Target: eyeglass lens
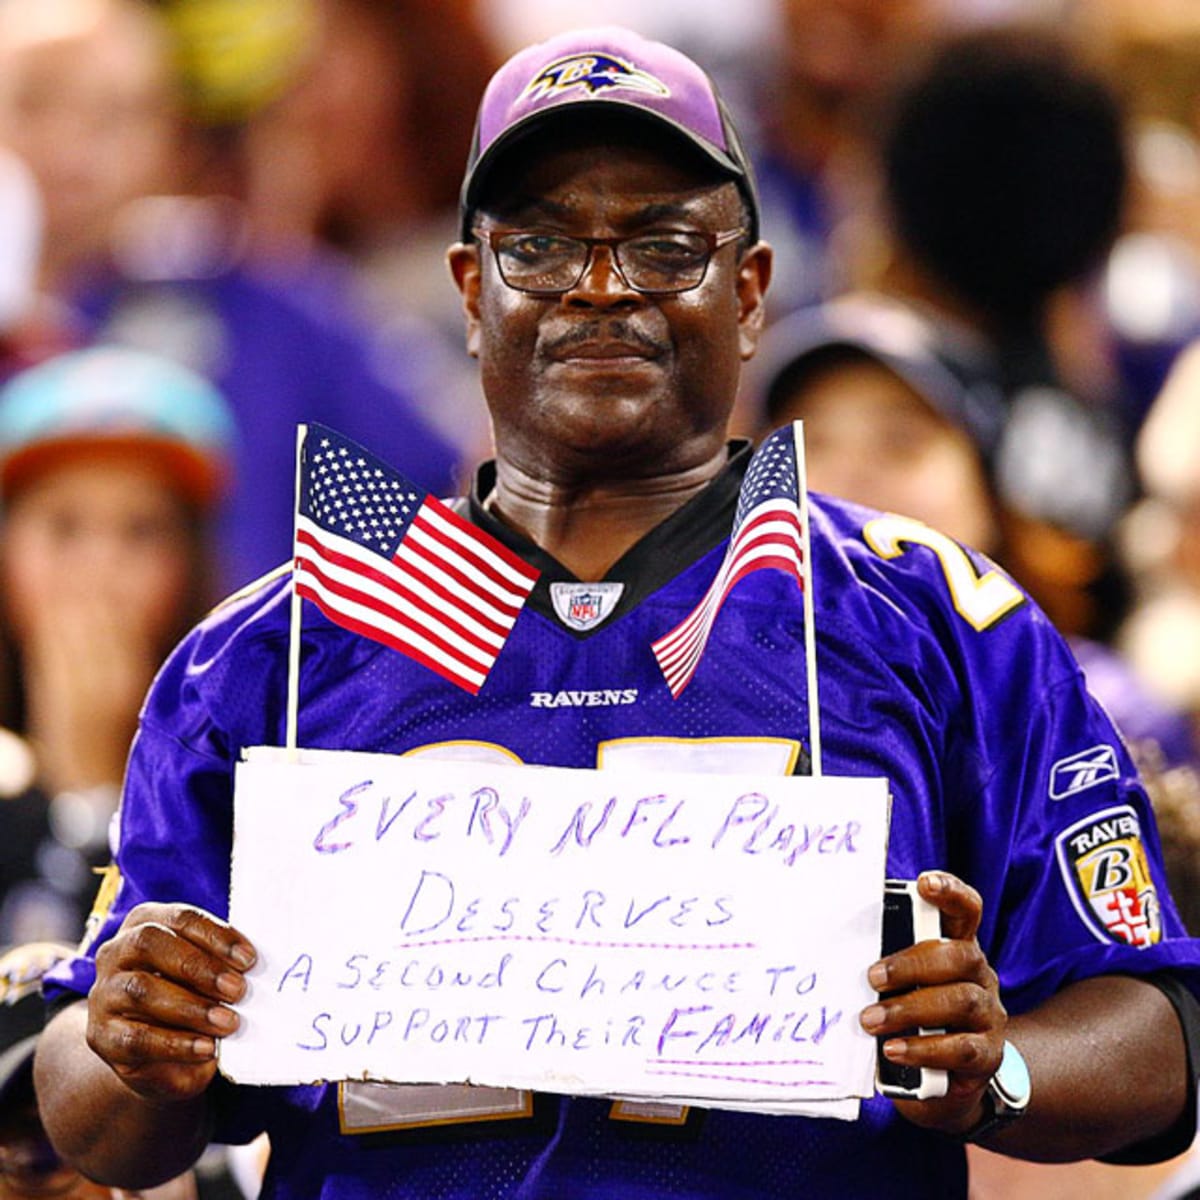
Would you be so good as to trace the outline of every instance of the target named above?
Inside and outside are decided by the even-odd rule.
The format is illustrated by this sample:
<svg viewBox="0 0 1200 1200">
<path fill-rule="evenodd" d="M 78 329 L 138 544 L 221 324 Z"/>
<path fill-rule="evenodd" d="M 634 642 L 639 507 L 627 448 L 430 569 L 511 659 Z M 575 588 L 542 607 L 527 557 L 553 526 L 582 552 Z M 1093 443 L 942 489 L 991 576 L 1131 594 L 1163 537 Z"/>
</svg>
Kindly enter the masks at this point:
<svg viewBox="0 0 1200 1200">
<path fill-rule="evenodd" d="M 628 286 L 641 291 L 669 292 L 690 289 L 702 282 L 712 253 L 711 239 L 704 234 L 679 231 L 636 236 L 624 239 L 587 239 L 551 234 L 512 232 L 493 238 L 493 244 L 502 277 L 509 286 L 532 291 L 561 292 L 574 288 L 582 278 L 596 246 L 605 244 L 612 251 L 618 271 Z"/>
</svg>

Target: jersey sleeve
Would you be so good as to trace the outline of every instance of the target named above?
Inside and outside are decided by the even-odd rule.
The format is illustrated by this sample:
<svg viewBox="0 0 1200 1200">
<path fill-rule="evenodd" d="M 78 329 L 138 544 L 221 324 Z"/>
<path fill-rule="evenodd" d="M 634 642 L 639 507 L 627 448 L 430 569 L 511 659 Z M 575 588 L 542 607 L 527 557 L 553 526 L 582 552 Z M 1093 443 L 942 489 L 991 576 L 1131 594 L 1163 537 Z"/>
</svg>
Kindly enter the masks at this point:
<svg viewBox="0 0 1200 1200">
<path fill-rule="evenodd" d="M 1151 804 L 1121 736 L 1087 686 L 1062 639 L 1032 605 L 1013 616 L 1011 629 L 970 634 L 974 642 L 964 654 L 966 689 L 975 717 L 965 727 L 985 748 L 963 759 L 984 765 L 976 792 L 973 779 L 961 781 L 962 792 L 949 800 L 949 844 L 965 852 L 967 877 L 983 894 L 986 908 L 979 939 L 1001 979 L 1006 1005 L 1023 1012 L 1075 980 L 1106 973 L 1146 975 L 1165 970 L 1180 973 L 1192 992 L 1200 996 L 1200 944 L 1188 937 L 1168 890 L 1160 840 Z"/>
<path fill-rule="evenodd" d="M 889 729 L 902 746 L 885 765 L 894 789 L 892 841 L 905 868 L 944 867 L 968 881 L 984 898 L 979 941 L 999 975 L 1005 1003 L 1013 1012 L 1027 1011 L 1075 980 L 1107 973 L 1146 975 L 1169 970 L 1200 997 L 1200 943 L 1188 937 L 1168 890 L 1161 845 L 1151 805 L 1122 736 L 1091 692 L 1067 643 L 1028 594 L 988 558 L 909 518 L 834 503 L 823 506 L 830 533 L 842 549 L 856 596 L 836 596 L 876 655 L 889 706 L 876 705 L 883 731 L 872 731 L 877 744 Z M 844 708 L 862 710 L 862 683 L 840 701 Z M 836 577 L 836 562 L 824 574 Z"/>
</svg>

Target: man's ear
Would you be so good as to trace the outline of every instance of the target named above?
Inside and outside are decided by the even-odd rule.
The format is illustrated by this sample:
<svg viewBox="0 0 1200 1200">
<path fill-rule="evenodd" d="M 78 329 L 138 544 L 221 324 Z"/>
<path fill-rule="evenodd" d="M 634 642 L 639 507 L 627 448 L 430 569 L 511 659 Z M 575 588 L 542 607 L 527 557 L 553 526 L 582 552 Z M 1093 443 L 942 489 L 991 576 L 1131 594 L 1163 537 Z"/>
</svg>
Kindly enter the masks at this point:
<svg viewBox="0 0 1200 1200">
<path fill-rule="evenodd" d="M 481 282 L 481 262 L 477 243 L 460 243 L 453 244 L 447 251 L 446 260 L 451 274 L 460 293 L 464 315 L 467 352 L 473 357 L 478 357 L 480 328 L 479 311 L 479 302 Z"/>
<path fill-rule="evenodd" d="M 768 243 L 760 241 L 747 252 L 739 265 L 737 279 L 737 290 L 739 302 L 739 332 L 740 354 L 743 361 L 750 359 L 755 352 L 765 324 L 765 295 L 771 279 L 773 260 L 773 249 Z"/>
</svg>

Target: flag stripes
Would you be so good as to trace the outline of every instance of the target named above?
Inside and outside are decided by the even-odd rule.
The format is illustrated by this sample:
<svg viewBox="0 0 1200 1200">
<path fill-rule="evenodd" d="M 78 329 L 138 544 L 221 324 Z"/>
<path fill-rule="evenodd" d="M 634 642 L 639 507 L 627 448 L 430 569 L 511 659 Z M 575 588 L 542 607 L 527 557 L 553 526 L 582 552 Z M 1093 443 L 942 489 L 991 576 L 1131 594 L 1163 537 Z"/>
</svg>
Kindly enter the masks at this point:
<svg viewBox="0 0 1200 1200">
<path fill-rule="evenodd" d="M 800 467 L 796 439 L 791 427 L 775 431 L 752 457 L 741 489 L 731 537 L 720 567 L 701 601 L 684 620 L 651 645 L 672 695 L 678 697 L 691 680 L 698 667 L 719 612 L 731 589 L 749 573 L 766 567 L 781 570 L 792 577 L 807 596 L 804 534 L 799 479 Z"/>
<path fill-rule="evenodd" d="M 539 574 L 515 554 L 430 495 L 418 492 L 402 477 L 332 431 L 313 426 L 305 439 L 319 438 L 312 456 L 301 450 L 301 495 L 296 516 L 294 569 L 297 594 L 314 602 L 331 621 L 410 656 L 474 695 L 480 690 Z"/>
<path fill-rule="evenodd" d="M 732 543 L 721 567 L 701 602 L 683 622 L 652 645 L 673 696 L 678 696 L 690 681 L 699 663 L 714 621 L 729 591 L 743 578 L 754 570 L 770 567 L 786 571 L 803 587 L 801 533 L 798 515 L 783 502 L 775 502 L 769 511 L 758 514 L 744 526 Z"/>
</svg>

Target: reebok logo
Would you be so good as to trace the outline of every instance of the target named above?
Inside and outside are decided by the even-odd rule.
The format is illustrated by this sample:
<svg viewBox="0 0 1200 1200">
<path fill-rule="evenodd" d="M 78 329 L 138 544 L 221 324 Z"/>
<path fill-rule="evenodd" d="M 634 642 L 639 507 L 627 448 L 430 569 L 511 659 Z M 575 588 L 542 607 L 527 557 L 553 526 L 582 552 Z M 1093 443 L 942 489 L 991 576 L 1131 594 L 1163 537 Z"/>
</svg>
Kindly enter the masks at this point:
<svg viewBox="0 0 1200 1200">
<path fill-rule="evenodd" d="M 1051 799 L 1057 800 L 1069 797 L 1105 782 L 1119 778 L 1115 749 L 1105 743 L 1057 761 L 1051 770 L 1049 794 Z"/>
</svg>

